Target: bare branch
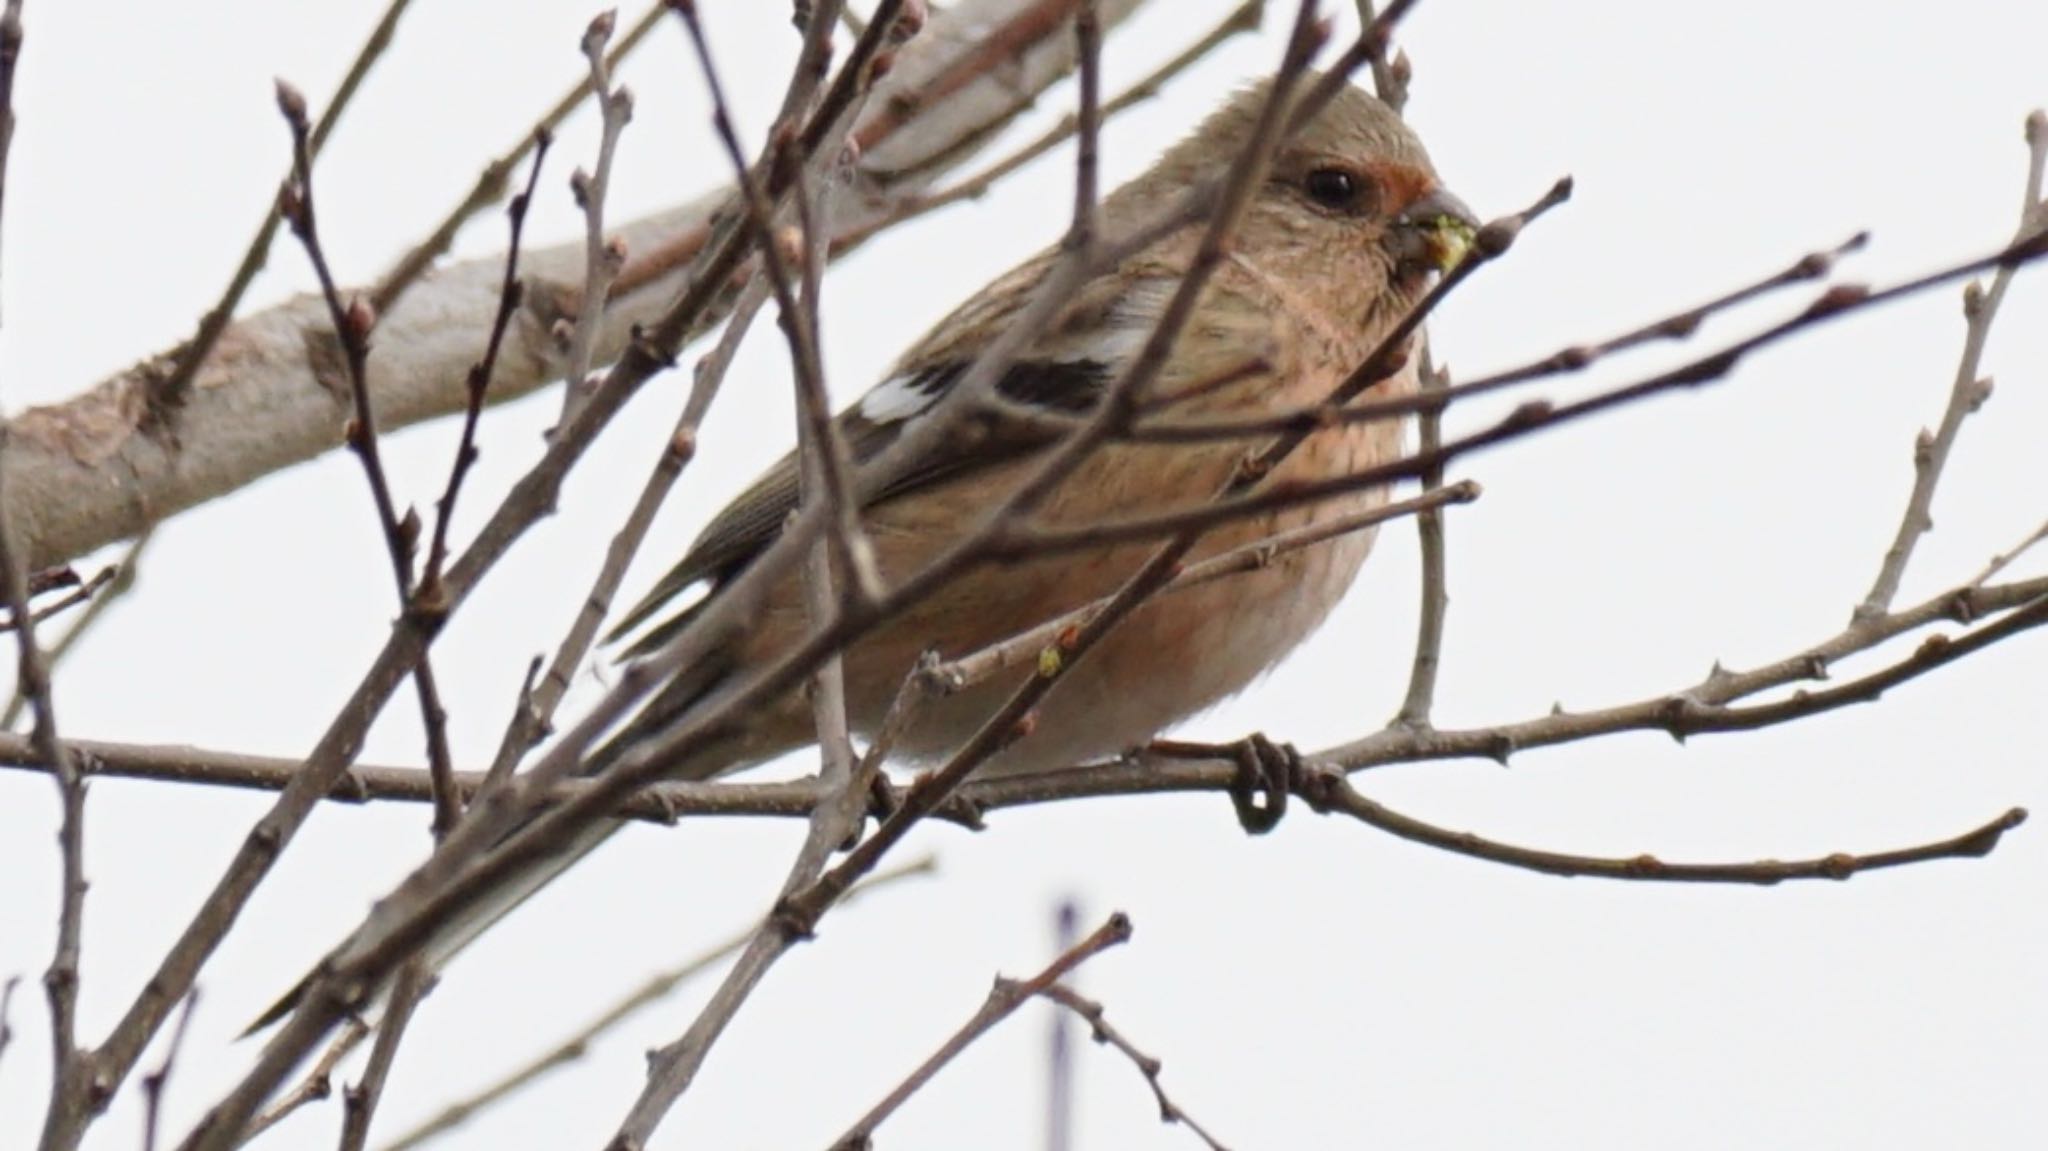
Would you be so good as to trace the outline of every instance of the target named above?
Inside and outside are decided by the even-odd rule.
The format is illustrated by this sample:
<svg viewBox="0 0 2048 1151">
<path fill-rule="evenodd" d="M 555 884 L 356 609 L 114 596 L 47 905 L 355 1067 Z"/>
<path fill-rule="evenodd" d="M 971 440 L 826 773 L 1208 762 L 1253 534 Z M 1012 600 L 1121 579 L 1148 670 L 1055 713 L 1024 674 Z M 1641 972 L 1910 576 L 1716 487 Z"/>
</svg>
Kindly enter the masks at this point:
<svg viewBox="0 0 2048 1151">
<path fill-rule="evenodd" d="M 332 1076 L 340 1061 L 353 1051 L 369 1033 L 369 1026 L 360 1019 L 352 1017 L 343 1024 L 341 1030 L 307 1074 L 296 1086 L 273 1101 L 249 1122 L 244 1142 L 252 1142 L 262 1134 L 304 1106 L 329 1097 L 332 1092 Z"/>
<path fill-rule="evenodd" d="M 1075 200 L 1068 243 L 1083 246 L 1094 243 L 1099 195 L 1099 140 L 1103 111 L 1101 104 L 1101 30 L 1099 13 L 1094 0 L 1080 0 L 1074 19 L 1078 78 L 1078 109 L 1075 115 L 1077 146 L 1075 165 Z"/>
<path fill-rule="evenodd" d="M 2026 537 L 2005 551 L 1994 556 L 1987 564 L 1969 583 L 1969 587 L 1981 587 L 2032 548 L 2044 540 L 2048 540 L 2048 521 L 2044 521 Z"/>
<path fill-rule="evenodd" d="M 92 600 L 96 594 L 116 581 L 119 567 L 108 567 L 102 569 L 89 580 L 78 584 L 66 595 L 41 607 L 33 609 L 30 618 L 33 623 L 40 624 L 78 605 Z M 11 617 L 0 620 L 0 631 L 10 631 L 16 628 L 16 621 Z M 54 653 L 46 653 L 46 666 L 54 663 Z"/>
<path fill-rule="evenodd" d="M 369 338 L 378 318 L 360 296 L 344 303 L 319 240 L 313 188 L 310 129 L 304 97 L 284 81 L 277 82 L 277 101 L 293 136 L 293 176 L 279 196 L 279 212 L 305 250 L 315 272 L 341 351 L 354 414 L 343 434 L 364 471 L 392 567 L 400 610 L 417 616 L 414 566 L 421 524 L 413 508 L 399 516 L 382 461 L 376 413 L 368 379 Z M 452 755 L 448 745 L 445 710 L 429 656 L 422 650 L 412 672 L 424 727 L 430 769 L 444 784 L 453 774 Z M 438 789 L 434 809 L 433 833 L 443 836 L 461 814 L 452 794 L 446 786 Z M 430 632 L 439 626 L 433 612 L 424 614 L 421 625 Z"/>
<path fill-rule="evenodd" d="M 440 585 L 449 550 L 449 537 L 456 501 L 468 473 L 478 456 L 476 434 L 494 372 L 509 326 L 524 297 L 524 285 L 517 273 L 525 221 L 551 140 L 544 135 L 536 140 L 526 187 L 509 202 L 507 212 L 510 233 L 499 295 L 499 307 L 487 338 L 482 358 L 471 366 L 465 382 L 468 397 L 458 442 L 444 492 L 437 502 L 436 521 L 417 595 L 421 609 L 431 611 L 441 595 Z"/>
<path fill-rule="evenodd" d="M 1965 285 L 1963 300 L 1966 329 L 1964 345 L 1942 418 L 1934 432 L 1920 431 L 1914 450 L 1915 480 L 1903 517 L 1869 592 L 1855 610 L 1854 619 L 1864 622 L 1881 616 L 1892 604 L 1918 541 L 1932 526 L 1931 508 L 1936 488 L 1964 419 L 1989 399 L 1993 383 L 1980 375 L 1982 357 L 1993 324 L 2018 264 L 2001 262 L 1993 273 L 1988 289 L 1973 281 Z M 2018 248 L 2048 237 L 2048 212 L 2042 209 L 2043 168 L 2048 168 L 2048 117 L 2037 111 L 2027 120 L 2026 137 L 2029 153 L 2023 204 L 2011 247 Z"/>
<path fill-rule="evenodd" d="M 1379 99 L 1398 114 L 1405 110 L 1411 76 L 1411 66 L 1405 52 L 1400 52 L 1391 61 L 1386 56 L 1383 43 L 1381 49 L 1372 55 L 1370 63 L 1375 92 Z M 1361 26 L 1371 27 L 1379 20 L 1374 0 L 1355 0 Z"/>
<path fill-rule="evenodd" d="M 1688 340 L 1709 318 L 1783 289 L 1827 277 L 1841 258 L 1860 250 L 1868 243 L 1868 233 L 1859 233 L 1838 245 L 1806 254 L 1782 270 L 1766 275 L 1696 306 L 1664 316 L 1596 343 L 1574 343 L 1541 358 L 1437 391 L 1357 401 L 1339 406 L 1325 401 L 1292 411 L 1248 418 L 1140 422 L 1127 433 L 1134 439 L 1155 442 L 1210 442 L 1272 435 L 1305 434 L 1336 425 L 1379 422 L 1401 416 L 1440 413 L 1459 403 L 1537 381 L 1580 372 L 1604 360 L 1656 342 Z M 1835 319 L 1835 312 L 1809 306 L 1793 326 Z M 1947 273 L 1950 279 L 1999 262 L 1995 255 Z M 1694 364 L 1711 366 L 1726 350 L 1701 356 Z M 1553 190 L 1553 197 L 1569 192 L 1569 177 Z M 1910 293 L 1940 282 L 1931 278 Z M 1830 306 L 1853 304 L 1844 297 Z M 1854 302 L 1851 311 L 1867 305 Z"/>
<path fill-rule="evenodd" d="M 20 976 L 10 976 L 0 983 L 0 1057 L 4 1057 L 5 1051 L 12 1041 L 13 1033 L 11 1022 L 11 1006 L 14 993 L 20 982 Z"/>
<path fill-rule="evenodd" d="M 571 87 L 511 148 L 484 168 L 471 192 L 437 226 L 429 236 L 409 251 L 368 293 L 372 306 L 381 314 L 390 313 L 400 299 L 447 253 L 464 224 L 506 195 L 513 172 L 541 140 L 551 139 L 564 121 L 595 93 L 588 69 L 584 77 Z M 661 0 L 654 0 L 614 44 L 602 62 L 607 73 L 614 70 L 646 40 L 658 23 L 665 7 Z M 566 245 L 560 252 L 566 265 L 570 254 Z"/>
<path fill-rule="evenodd" d="M 550 731 L 554 714 L 596 638 L 620 586 L 666 498 L 695 455 L 698 429 L 723 383 L 734 357 L 769 291 L 765 277 L 755 277 L 742 292 L 717 345 L 696 364 L 690 396 L 628 516 L 607 546 L 604 562 L 570 628 L 559 643 L 543 677 L 523 690 L 489 773 L 495 777 L 508 776 L 522 757 Z"/>
<path fill-rule="evenodd" d="M 367 1145 L 370 1126 L 404 1034 L 414 1011 L 423 997 L 431 991 L 436 977 L 421 959 L 415 959 L 401 968 L 385 1010 L 376 1027 L 377 1035 L 363 1073 L 357 1083 L 344 1089 L 344 1116 L 340 1151 L 362 1151 Z"/>
<path fill-rule="evenodd" d="M 1647 854 L 1625 858 L 1602 858 L 1521 847 L 1439 827 L 1396 812 L 1358 793 L 1339 768 L 1310 766 L 1306 769 L 1299 794 L 1318 811 L 1341 813 L 1398 837 L 1453 853 L 1552 875 L 1666 882 L 1730 883 L 1769 885 L 1791 880 L 1843 880 L 1859 873 L 1943 859 L 1987 856 L 2005 834 L 2026 820 L 2025 809 L 2013 808 L 1984 825 L 1949 839 L 1905 848 L 1858 855 L 1844 852 L 1797 861 L 1762 860 L 1745 863 L 1669 863 Z"/>
<path fill-rule="evenodd" d="M 805 224 L 798 254 L 803 263 L 803 300 L 798 300 L 773 228 L 772 206 L 750 173 L 732 124 L 715 63 L 692 4 L 675 6 L 690 36 L 714 101 L 714 124 L 734 166 L 789 347 L 796 380 L 805 502 L 818 505 L 836 527 L 837 553 L 818 543 L 806 573 L 808 607 L 821 629 L 836 609 L 865 605 L 881 592 L 879 574 L 861 575 L 863 561 L 871 568 L 850 488 L 846 450 L 829 410 L 818 347 L 820 244 L 799 159 L 783 158 L 769 167 L 785 169 Z M 647 1081 L 610 1144 L 620 1149 L 644 1147 L 658 1124 L 692 1084 L 712 1046 L 773 964 L 801 937 L 771 914 L 752 934 L 730 972 L 682 1036 L 649 1054 Z M 834 850 L 858 832 L 864 815 L 848 724 L 843 666 L 837 653 L 820 663 L 813 680 L 813 712 L 823 760 L 817 783 L 823 794 L 780 890 L 784 896 L 815 880 Z M 893 36 L 901 6 L 898 0 L 882 0 L 854 52 L 857 59 L 879 39 Z M 824 0 L 810 14 L 807 38 L 828 41 L 841 4 Z M 838 560 L 853 599 L 842 599 L 834 592 L 833 559 Z M 842 146 L 835 136 L 827 147 Z"/>
<path fill-rule="evenodd" d="M 135 584 L 142 554 L 153 534 L 146 531 L 126 548 L 118 562 L 110 569 L 105 569 L 83 588 L 97 591 L 69 627 L 46 651 L 46 661 L 53 675 L 56 667 L 104 616 L 111 605 L 132 591 Z M 18 683 L 4 711 L 0 711 L 0 729 L 12 729 L 28 702 Z M 110 570 L 113 577 L 97 589 L 93 589 Z M 55 613 L 56 606 L 42 610 L 44 618 Z"/>
<path fill-rule="evenodd" d="M 1038 974 L 1021 981 L 998 977 L 982 1005 L 937 1051 L 831 1144 L 835 1151 L 860 1151 L 871 1146 L 873 1132 L 958 1055 L 1029 1000 L 1042 993 L 1094 956 L 1130 940 L 1133 924 L 1122 912 L 1115 912 L 1093 932 L 1068 949 Z"/>
<path fill-rule="evenodd" d="M 0 213 L 4 213 L 7 165 L 16 122 L 12 100 L 17 67 L 25 36 L 21 15 L 22 0 L 8 0 L 4 8 L 0 10 Z"/>
<path fill-rule="evenodd" d="M 569 334 L 561 424 L 570 419 L 588 382 L 599 328 L 612 285 L 625 264 L 626 250 L 622 243 L 609 242 L 604 232 L 604 205 L 610 189 L 611 172 L 619 138 L 632 116 L 633 102 L 628 88 L 613 89 L 605 50 L 616 22 L 616 9 L 608 9 L 591 20 L 581 45 L 588 63 L 590 88 L 596 94 L 600 115 L 600 144 L 593 172 L 578 168 L 571 178 L 571 188 L 584 215 L 586 260 L 579 307 Z"/>
<path fill-rule="evenodd" d="M 147 396 L 154 423 L 168 420 L 190 399 L 197 374 L 223 339 L 245 292 L 266 263 L 283 215 L 274 201 L 216 305 L 202 316 L 193 338 L 176 350 L 168 368 Z M 391 43 L 396 27 L 412 0 L 390 0 L 385 12 L 361 48 L 308 140 L 309 155 L 317 157 L 343 112 L 378 59 Z"/>
<path fill-rule="evenodd" d="M 1415 647 L 1407 690 L 1394 722 L 1404 727 L 1426 727 L 1430 725 L 1448 605 L 1446 546 L 1442 512 L 1436 508 L 1426 508 L 1417 513 L 1422 586 Z M 1442 393 L 1450 388 L 1449 372 L 1434 363 L 1425 339 L 1418 372 L 1419 394 Z M 1430 411 L 1418 417 L 1419 451 L 1425 455 L 1442 452 L 1441 413 Z M 1418 480 L 1425 492 L 1441 490 L 1446 475 L 1442 464 L 1425 470 Z M 1370 9 L 1370 0 L 1361 0 L 1362 12 Z"/>
<path fill-rule="evenodd" d="M 463 1125 L 473 1116 L 506 1100 L 554 1070 L 584 1058 L 595 1043 L 642 1010 L 669 996 L 673 991 L 741 951 L 756 931 L 750 927 L 678 966 L 659 973 L 573 1031 L 571 1035 L 481 1089 L 446 1106 L 429 1119 L 382 1147 L 381 1151 L 409 1151 Z M 849 893 L 849 903 L 874 890 L 904 879 L 935 874 L 936 859 L 929 856 L 878 873 Z"/>
<path fill-rule="evenodd" d="M 1159 590 L 1159 596 L 1265 567 L 1282 555 L 1393 520 L 1475 500 L 1480 494 L 1479 484 L 1463 480 L 1418 497 L 1319 521 L 1226 551 L 1184 568 Z M 949 691 L 957 691 L 1013 668 L 1045 658 L 1064 660 L 1062 636 L 1086 623 L 1110 603 L 1107 597 L 998 643 L 934 666 L 928 676 Z"/>
<path fill-rule="evenodd" d="M 188 994 L 171 1032 L 163 1060 L 155 1070 L 143 1076 L 140 1082 L 145 1107 L 143 1151 L 157 1151 L 162 1098 L 184 1040 L 189 1022 L 199 996 L 196 988 Z"/>
<path fill-rule="evenodd" d="M 1081 995 L 1063 983 L 1055 983 L 1044 988 L 1039 994 L 1086 1020 L 1090 1026 L 1092 1037 L 1097 1043 L 1111 1046 L 1123 1054 L 1145 1078 L 1159 1108 L 1162 1123 L 1183 1125 L 1200 1138 L 1211 1151 L 1227 1151 L 1227 1148 L 1167 1095 L 1160 1080 L 1161 1061 L 1143 1052 L 1107 1022 L 1103 1006 L 1098 1002 Z"/>
<path fill-rule="evenodd" d="M 944 207 L 982 197 L 999 182 L 1075 136 L 1080 127 L 1077 116 L 1070 114 L 1027 144 L 974 174 L 939 190 L 905 198 L 890 213 L 835 242 L 835 254 L 854 249 L 879 232 Z M 1100 107 L 1103 121 L 1158 95 L 1165 85 L 1236 36 L 1259 28 L 1266 0 L 1248 0 L 1187 48 Z"/>
<path fill-rule="evenodd" d="M 1829 665 L 1940 621 L 1987 621 L 2048 597 L 2048 576 L 2014 583 L 1955 589 L 1889 615 L 1880 629 L 1850 631 L 1745 673 L 1720 669 L 1694 686 L 1595 711 L 1556 711 L 1540 718 L 1476 728 L 1418 733 L 1392 729 L 1309 755 L 1354 771 L 1393 764 L 1471 757 L 1501 759 L 1523 750 L 1632 731 L 1659 731 L 1679 738 L 1774 726 L 1864 701 L 1840 694 L 1791 696 L 1791 705 L 1751 714 L 1730 713 L 1728 703 L 1823 676 Z M 1161 763 L 1141 754 L 1136 761 L 969 782 L 960 794 L 961 806 L 936 812 L 942 818 L 1015 806 L 1122 795 L 1223 790 L 1235 776 L 1236 766 L 1222 761 Z M 71 743 L 90 775 L 275 791 L 289 784 L 300 764 L 295 760 L 202 749 L 75 741 Z M 664 823 L 695 817 L 807 817 L 820 794 L 811 781 L 765 782 L 663 782 L 639 790 L 611 811 L 619 817 Z M 340 778 L 330 799 L 337 802 L 424 802 L 431 797 L 429 775 L 419 768 L 359 766 Z M 0 732 L 0 765 L 46 771 L 27 737 Z M 1895 666 L 1885 687 L 1937 669 L 1923 656 Z M 596 785 L 581 781 L 559 786 L 545 797 L 550 805 L 570 802 Z M 473 796 L 485 778 L 480 772 L 456 775 L 458 794 Z M 1956 660 L 1954 639 L 1921 649 Z"/>
<path fill-rule="evenodd" d="M 31 738 L 38 759 L 52 771 L 60 798 L 59 848 L 61 871 L 56 944 L 43 980 L 51 1015 L 52 1057 L 51 1099 L 43 1137 L 44 1146 L 60 1146 L 77 1140 L 104 1097 L 95 1097 L 91 1053 L 81 1049 L 77 1037 L 78 986 L 85 893 L 83 827 L 86 786 L 84 775 L 59 733 L 49 669 L 36 636 L 37 619 L 30 606 L 33 582 L 15 522 L 15 496 L 11 487 L 0 485 L 0 594 L 15 628 L 17 652 L 16 691 L 28 699 L 33 718 Z M 4 197 L 6 167 L 16 120 L 12 100 L 16 69 L 24 41 L 21 0 L 9 0 L 0 12 L 0 197 Z M 14 421 L 0 422 L 0 456 L 12 456 Z"/>
</svg>

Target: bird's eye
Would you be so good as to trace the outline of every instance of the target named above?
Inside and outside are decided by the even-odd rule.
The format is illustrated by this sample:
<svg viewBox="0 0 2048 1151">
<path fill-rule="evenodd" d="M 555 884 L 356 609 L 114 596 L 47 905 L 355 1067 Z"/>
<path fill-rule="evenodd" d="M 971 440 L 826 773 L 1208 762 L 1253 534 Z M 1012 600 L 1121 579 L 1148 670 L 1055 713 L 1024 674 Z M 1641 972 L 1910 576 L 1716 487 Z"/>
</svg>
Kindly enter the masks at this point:
<svg viewBox="0 0 2048 1151">
<path fill-rule="evenodd" d="M 1356 175 L 1342 169 L 1325 167 L 1311 170 L 1306 176 L 1303 187 L 1309 198 L 1323 207 L 1335 210 L 1349 210 L 1357 207 L 1363 196 L 1364 184 Z"/>
</svg>

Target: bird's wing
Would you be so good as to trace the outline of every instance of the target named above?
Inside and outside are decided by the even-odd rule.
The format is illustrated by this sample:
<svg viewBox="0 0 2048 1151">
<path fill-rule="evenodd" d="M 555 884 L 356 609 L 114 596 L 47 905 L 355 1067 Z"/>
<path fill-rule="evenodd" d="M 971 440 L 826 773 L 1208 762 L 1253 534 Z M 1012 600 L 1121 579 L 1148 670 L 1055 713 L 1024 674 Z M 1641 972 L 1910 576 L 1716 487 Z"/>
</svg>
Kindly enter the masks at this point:
<svg viewBox="0 0 2048 1151">
<path fill-rule="evenodd" d="M 1023 408 L 1067 414 L 1086 413 L 1142 345 L 1165 293 L 1148 280 L 1125 277 L 1084 287 L 1034 348 L 1006 368 L 995 389 L 1001 398 Z M 835 420 L 855 468 L 875 460 L 944 399 L 971 367 L 976 354 L 1021 305 L 1039 268 L 1035 260 L 947 319 L 908 356 L 898 370 Z M 615 641 L 647 624 L 694 584 L 729 580 L 774 542 L 798 504 L 800 466 L 795 452 L 785 456 L 714 518 L 686 555 L 617 624 L 608 639 Z M 971 436 L 947 437 L 929 453 L 888 478 L 866 503 L 867 507 L 974 474 L 1041 448 L 1049 439 L 1045 427 L 991 408 Z M 687 610 L 653 627 L 623 654 L 636 658 L 661 647 L 689 617 Z M 1024 282 L 1009 292 L 1011 280 Z"/>
</svg>

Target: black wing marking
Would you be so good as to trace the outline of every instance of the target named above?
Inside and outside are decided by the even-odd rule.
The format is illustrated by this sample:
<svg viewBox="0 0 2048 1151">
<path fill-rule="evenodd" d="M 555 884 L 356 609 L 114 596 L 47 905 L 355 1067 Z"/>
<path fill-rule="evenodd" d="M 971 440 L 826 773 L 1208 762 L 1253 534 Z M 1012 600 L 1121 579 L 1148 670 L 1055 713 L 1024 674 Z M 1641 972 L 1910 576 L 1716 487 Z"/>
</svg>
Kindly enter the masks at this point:
<svg viewBox="0 0 2048 1151">
<path fill-rule="evenodd" d="M 606 642 L 614 642 L 647 623 L 696 583 L 708 581 L 715 587 L 736 575 L 777 538 L 799 499 L 799 467 L 794 452 L 783 458 L 713 519 L 686 555 L 610 632 Z M 886 381 L 836 419 L 856 469 L 874 461 L 896 441 L 905 425 L 924 414 L 950 391 L 971 365 L 950 361 Z M 1042 447 L 1047 437 L 1042 429 L 1003 423 L 999 413 L 982 434 L 947 444 L 888 479 L 865 505 L 871 507 L 915 490 L 951 481 Z M 1086 412 L 1096 404 L 1112 374 L 1104 363 L 1089 361 L 1023 361 L 1012 365 L 998 382 L 996 392 L 1014 404 L 1072 414 Z M 658 649 L 687 623 L 696 604 L 649 630 L 623 653 L 634 659 Z"/>
</svg>

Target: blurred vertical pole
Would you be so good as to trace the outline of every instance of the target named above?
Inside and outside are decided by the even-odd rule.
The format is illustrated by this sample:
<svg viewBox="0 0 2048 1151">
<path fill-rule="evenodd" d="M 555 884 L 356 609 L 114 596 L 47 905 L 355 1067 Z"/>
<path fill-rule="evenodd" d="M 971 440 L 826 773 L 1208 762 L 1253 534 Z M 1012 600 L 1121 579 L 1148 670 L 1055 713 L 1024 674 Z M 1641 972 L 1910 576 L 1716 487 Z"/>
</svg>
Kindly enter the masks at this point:
<svg viewBox="0 0 2048 1151">
<path fill-rule="evenodd" d="M 1049 1151 L 1072 1151 L 1073 1111 L 1073 1050 L 1072 1025 L 1068 1012 L 1055 1005 L 1048 1004 L 1050 1016 L 1046 1146 Z M 1077 943 L 1079 909 L 1076 901 L 1070 898 L 1060 902 L 1056 912 L 1055 954 L 1063 954 Z"/>
</svg>

